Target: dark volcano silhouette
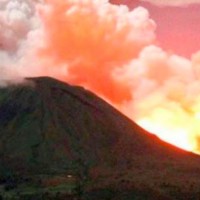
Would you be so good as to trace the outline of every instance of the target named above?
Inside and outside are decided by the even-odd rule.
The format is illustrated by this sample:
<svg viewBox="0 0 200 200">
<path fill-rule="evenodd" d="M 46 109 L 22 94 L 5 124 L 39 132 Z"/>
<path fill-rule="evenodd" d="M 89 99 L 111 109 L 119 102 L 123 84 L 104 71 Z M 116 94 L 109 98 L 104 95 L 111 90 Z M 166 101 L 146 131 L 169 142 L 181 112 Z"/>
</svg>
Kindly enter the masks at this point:
<svg viewBox="0 0 200 200">
<path fill-rule="evenodd" d="M 121 199 L 125 200 L 142 199 L 200 199 L 200 157 L 194 154 L 184 151 L 162 141 L 155 136 L 147 132 L 141 128 L 107 103 L 92 93 L 80 87 L 69 85 L 51 78 L 43 77 L 38 78 L 30 78 L 31 84 L 12 86 L 0 89 L 0 174 L 1 182 L 4 186 L 11 180 L 17 184 L 22 185 L 20 188 L 26 187 L 26 183 L 21 183 L 28 177 L 33 183 L 37 179 L 42 179 L 38 184 L 43 188 L 50 185 L 54 182 L 54 186 L 63 182 L 67 183 L 67 179 L 60 177 L 72 176 L 79 180 L 81 187 L 84 185 L 84 193 L 81 198 L 102 200 L 107 199 Z M 0 188 L 0 193 L 3 195 L 7 194 L 4 190 Z M 11 192 L 16 190 L 11 188 Z"/>
</svg>

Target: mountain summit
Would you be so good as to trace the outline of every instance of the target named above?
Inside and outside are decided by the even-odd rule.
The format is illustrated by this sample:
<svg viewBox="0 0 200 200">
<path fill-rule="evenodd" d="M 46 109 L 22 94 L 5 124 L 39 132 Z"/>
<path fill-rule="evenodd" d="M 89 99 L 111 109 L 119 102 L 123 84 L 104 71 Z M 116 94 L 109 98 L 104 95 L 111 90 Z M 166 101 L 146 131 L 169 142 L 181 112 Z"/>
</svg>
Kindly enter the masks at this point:
<svg viewBox="0 0 200 200">
<path fill-rule="evenodd" d="M 73 86 L 67 84 L 48 77 L 41 77 L 37 78 L 28 78 L 30 84 L 15 85 L 0 89 L 0 177 L 4 185 L 17 177 L 17 184 L 27 186 L 22 180 L 29 179 L 34 181 L 40 179 L 40 186 L 46 191 L 48 187 L 66 183 L 68 178 L 77 179 L 84 184 L 86 199 L 90 200 L 119 199 L 127 200 L 132 199 L 200 199 L 200 157 L 194 154 L 184 151 L 162 141 L 155 136 L 148 133 L 100 98 L 81 87 Z M 5 195 L 9 195 L 4 190 L 0 188 L 0 194 Z M 22 186 L 19 186 L 17 191 L 22 193 Z"/>
</svg>

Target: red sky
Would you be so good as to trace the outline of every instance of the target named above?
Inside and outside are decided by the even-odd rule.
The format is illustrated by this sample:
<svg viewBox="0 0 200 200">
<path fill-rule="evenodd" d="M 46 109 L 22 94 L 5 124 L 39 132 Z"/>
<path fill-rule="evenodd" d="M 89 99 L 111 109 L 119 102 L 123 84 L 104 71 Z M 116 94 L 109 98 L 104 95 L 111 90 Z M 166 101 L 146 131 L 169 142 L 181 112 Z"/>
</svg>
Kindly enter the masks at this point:
<svg viewBox="0 0 200 200">
<path fill-rule="evenodd" d="M 166 50 L 172 51 L 178 54 L 183 56 L 190 57 L 194 53 L 200 50 L 200 41 L 199 37 L 200 29 L 200 4 L 192 5 L 185 7 L 176 7 L 166 6 L 162 7 L 160 6 L 156 6 L 146 2 L 141 2 L 137 0 L 111 0 L 112 3 L 123 4 L 129 5 L 131 9 L 137 6 L 142 6 L 148 9 L 151 17 L 155 21 L 157 25 L 157 29 L 156 31 L 158 43 L 160 46 Z"/>
</svg>

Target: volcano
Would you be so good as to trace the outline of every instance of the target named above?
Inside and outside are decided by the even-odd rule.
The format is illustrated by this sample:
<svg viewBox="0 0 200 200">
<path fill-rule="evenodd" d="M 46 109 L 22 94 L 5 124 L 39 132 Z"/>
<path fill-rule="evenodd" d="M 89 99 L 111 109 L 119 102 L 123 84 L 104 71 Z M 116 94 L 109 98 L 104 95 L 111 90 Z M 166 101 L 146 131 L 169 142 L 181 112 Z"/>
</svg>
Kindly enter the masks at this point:
<svg viewBox="0 0 200 200">
<path fill-rule="evenodd" d="M 162 141 L 152 134 L 148 133 L 103 100 L 84 88 L 70 85 L 48 77 L 39 77 L 37 78 L 28 78 L 26 84 L 12 85 L 0 89 L 0 192 L 2 199 L 22 199 L 29 195 L 38 195 L 43 199 L 55 199 L 53 195 L 57 195 L 56 199 L 62 198 L 67 199 L 65 195 L 72 199 L 79 194 L 81 199 L 102 200 L 110 199 L 114 200 L 153 199 L 200 199 L 200 156 L 184 151 Z M 68 185 L 75 185 L 72 192 Z M 48 198 L 43 196 L 48 194 Z"/>
</svg>

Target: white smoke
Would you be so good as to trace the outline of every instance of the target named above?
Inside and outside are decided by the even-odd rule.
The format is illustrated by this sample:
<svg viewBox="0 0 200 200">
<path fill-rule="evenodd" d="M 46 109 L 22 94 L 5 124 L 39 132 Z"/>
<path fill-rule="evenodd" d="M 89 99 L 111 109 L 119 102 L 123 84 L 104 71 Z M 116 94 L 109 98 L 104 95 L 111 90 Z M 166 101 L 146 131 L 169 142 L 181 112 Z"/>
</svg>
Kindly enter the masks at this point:
<svg viewBox="0 0 200 200">
<path fill-rule="evenodd" d="M 26 53 L 29 35 L 39 26 L 39 18 L 36 17 L 35 3 L 30 0 L 1 0 L 0 5 L 0 61 L 1 59 L 0 68 L 0 80 L 10 79 L 21 80 L 18 78 L 22 75 L 18 71 L 21 65 L 21 61 L 23 60 L 26 55 Z"/>
</svg>

